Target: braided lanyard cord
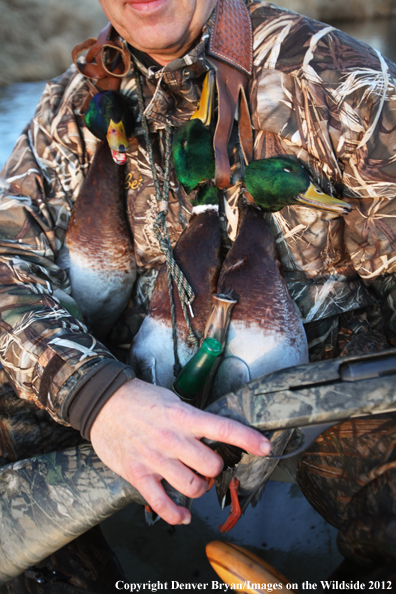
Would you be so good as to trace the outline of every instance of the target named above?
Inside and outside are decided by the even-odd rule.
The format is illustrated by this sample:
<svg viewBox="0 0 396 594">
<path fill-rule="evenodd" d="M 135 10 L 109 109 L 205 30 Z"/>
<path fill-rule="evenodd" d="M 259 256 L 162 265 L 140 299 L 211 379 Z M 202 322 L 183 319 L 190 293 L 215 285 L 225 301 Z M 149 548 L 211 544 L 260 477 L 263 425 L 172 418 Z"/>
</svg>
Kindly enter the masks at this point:
<svg viewBox="0 0 396 594">
<path fill-rule="evenodd" d="M 195 297 L 194 293 L 183 273 L 174 259 L 166 222 L 168 209 L 171 162 L 171 127 L 167 121 L 165 129 L 165 162 L 164 181 L 162 194 L 155 165 L 153 150 L 150 139 L 143 97 L 142 86 L 139 73 L 136 71 L 136 81 L 138 102 L 151 170 L 152 174 L 156 197 L 159 207 L 157 218 L 153 226 L 160 248 L 165 256 L 171 313 L 172 331 L 175 364 L 174 365 L 174 373 L 176 377 L 181 370 L 181 366 L 177 350 L 177 328 L 175 306 L 173 294 L 172 278 L 176 284 L 182 309 L 188 330 L 187 341 L 194 346 L 198 346 L 199 342 L 195 334 L 190 321 L 187 306 L 189 307 L 193 318 L 191 304 Z"/>
</svg>

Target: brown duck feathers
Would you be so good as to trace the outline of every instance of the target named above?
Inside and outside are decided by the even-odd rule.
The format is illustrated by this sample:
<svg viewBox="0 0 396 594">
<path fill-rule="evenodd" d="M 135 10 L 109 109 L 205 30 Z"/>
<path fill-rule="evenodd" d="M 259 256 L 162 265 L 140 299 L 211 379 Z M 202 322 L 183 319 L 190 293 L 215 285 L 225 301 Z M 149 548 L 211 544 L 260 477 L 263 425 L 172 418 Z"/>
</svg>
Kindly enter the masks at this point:
<svg viewBox="0 0 396 594">
<path fill-rule="evenodd" d="M 218 284 L 218 292 L 226 292 L 231 290 L 238 299 L 233 311 L 224 358 L 217 373 L 213 391 L 213 397 L 219 397 L 227 392 L 235 390 L 252 379 L 275 370 L 308 362 L 308 352 L 305 332 L 301 321 L 288 291 L 281 263 L 272 234 L 261 213 L 257 208 L 247 205 L 241 211 L 242 219 L 237 237 L 223 264 Z"/>
<path fill-rule="evenodd" d="M 84 182 L 72 213 L 71 219 L 66 236 L 66 245 L 69 251 L 70 265 L 69 270 L 72 288 L 72 294 L 91 328 L 98 337 L 105 336 L 121 313 L 126 305 L 136 277 L 136 267 L 132 240 L 125 213 L 124 196 L 124 168 L 114 163 L 107 143 L 102 142 L 98 146 L 92 165 Z"/>
<path fill-rule="evenodd" d="M 220 253 L 220 234 L 217 212 L 209 210 L 193 217 L 188 227 L 183 233 L 174 249 L 174 257 L 194 291 L 195 297 L 192 306 L 195 317 L 191 321 L 197 338 L 202 338 L 206 322 L 212 306 L 212 294 L 215 290 L 221 266 Z M 169 296 L 166 266 L 162 265 L 158 276 L 151 301 L 148 314 L 135 338 L 131 351 L 131 363 L 140 378 L 150 382 L 170 388 L 174 379 L 173 371 L 174 357 Z M 183 314 L 176 286 L 173 283 L 173 292 L 175 304 L 177 324 L 178 348 L 180 362 L 183 366 L 192 356 L 197 349 L 189 345 L 187 338 L 188 330 Z"/>
</svg>

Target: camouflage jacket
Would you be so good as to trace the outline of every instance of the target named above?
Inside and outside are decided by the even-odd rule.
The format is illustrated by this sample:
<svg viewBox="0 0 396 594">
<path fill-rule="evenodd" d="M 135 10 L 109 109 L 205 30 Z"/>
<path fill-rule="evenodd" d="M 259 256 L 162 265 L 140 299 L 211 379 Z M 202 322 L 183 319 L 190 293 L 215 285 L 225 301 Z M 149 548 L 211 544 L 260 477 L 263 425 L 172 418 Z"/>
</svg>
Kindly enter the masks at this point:
<svg viewBox="0 0 396 594">
<path fill-rule="evenodd" d="M 396 67 L 376 51 L 333 28 L 258 0 L 248 3 L 254 30 L 254 72 L 248 91 L 254 134 L 254 159 L 280 154 L 293 154 L 301 160 L 325 192 L 349 201 L 354 210 L 345 218 L 300 207 L 290 207 L 268 217 L 278 245 L 290 291 L 306 323 L 373 304 L 378 299 L 387 300 L 390 316 L 395 310 L 393 299 L 396 283 L 396 157 Z M 65 235 L 72 209 L 93 158 L 98 140 L 86 129 L 80 110 L 88 91 L 86 80 L 72 66 L 65 74 L 48 83 L 32 120 L 25 128 L 1 173 L 0 216 L 0 249 L 1 315 L 0 358 L 17 394 L 47 409 L 55 420 L 68 425 L 68 409 L 79 384 L 114 355 L 91 335 L 79 316 L 66 269 L 62 268 Z M 125 188 L 127 211 L 139 274 L 130 303 L 113 332 L 114 341 L 126 348 L 150 300 L 156 268 L 164 261 L 152 227 L 157 208 L 148 155 L 138 140 L 128 154 Z M 210 20 L 199 43 L 190 53 L 156 73 L 136 61 L 141 74 L 160 180 L 164 121 L 167 117 L 174 127 L 189 118 L 196 108 L 207 63 L 204 56 Z M 238 216 L 237 203 L 240 189 L 241 163 L 236 136 L 230 147 L 233 185 L 226 191 L 229 237 L 235 237 Z M 169 232 L 174 245 L 191 210 L 172 175 L 170 191 Z M 121 92 L 136 100 L 134 72 L 129 73 L 122 81 Z"/>
</svg>

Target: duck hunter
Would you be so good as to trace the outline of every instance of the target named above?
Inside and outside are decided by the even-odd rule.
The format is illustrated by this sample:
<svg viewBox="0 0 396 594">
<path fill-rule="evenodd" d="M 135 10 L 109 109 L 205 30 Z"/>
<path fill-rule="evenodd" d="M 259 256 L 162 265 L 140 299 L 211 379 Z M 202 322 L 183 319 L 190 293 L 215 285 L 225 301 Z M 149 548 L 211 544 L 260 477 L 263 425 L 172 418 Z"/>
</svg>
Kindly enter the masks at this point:
<svg viewBox="0 0 396 594">
<path fill-rule="evenodd" d="M 73 51 L 74 64 L 62 75 L 48 83 L 31 122 L 25 128 L 1 172 L 0 221 L 1 336 L 0 465 L 90 442 L 106 466 L 135 486 L 152 510 L 170 524 L 189 524 L 191 516 L 188 508 L 177 504 L 163 491 L 162 479 L 188 498 L 198 498 L 208 490 L 208 479 L 221 473 L 224 459 L 200 440 L 204 438 L 238 447 L 259 457 L 270 454 L 269 439 L 251 428 L 184 403 L 169 389 L 149 382 L 153 369 L 133 367 L 134 339 L 149 311 L 159 269 L 166 262 L 176 310 L 173 320 L 181 366 L 186 363 L 179 324 L 189 324 L 189 337 L 202 338 L 199 310 L 177 260 L 172 251 L 192 217 L 192 206 L 218 198 L 223 259 L 237 238 L 244 205 L 253 200 L 243 181 L 250 162 L 283 156 L 307 172 L 318 194 L 343 201 L 344 210 L 293 203 L 264 208 L 263 215 L 275 239 L 289 293 L 304 327 L 311 362 L 384 350 L 396 345 L 396 66 L 375 50 L 330 26 L 257 0 L 99 0 L 110 23 L 97 39 L 82 43 Z M 326 431 L 299 457 L 297 480 L 305 496 L 325 519 L 339 529 L 338 547 L 346 559 L 334 575 L 342 578 L 393 579 L 396 563 L 396 420 L 394 412 L 368 419 L 350 419 Z M 0 592 L 111 592 L 123 572 L 96 527 L 0 588 Z M 201 183 L 192 186 L 175 173 L 177 154 L 171 140 L 205 108 L 201 93 L 206 79 L 213 108 L 205 125 L 212 138 L 213 166 L 202 198 Z M 121 117 L 114 116 L 105 99 L 116 96 Z M 175 361 L 174 352 L 163 344 L 163 358 Z M 188 164 L 193 176 L 201 164 L 199 159 Z"/>
</svg>

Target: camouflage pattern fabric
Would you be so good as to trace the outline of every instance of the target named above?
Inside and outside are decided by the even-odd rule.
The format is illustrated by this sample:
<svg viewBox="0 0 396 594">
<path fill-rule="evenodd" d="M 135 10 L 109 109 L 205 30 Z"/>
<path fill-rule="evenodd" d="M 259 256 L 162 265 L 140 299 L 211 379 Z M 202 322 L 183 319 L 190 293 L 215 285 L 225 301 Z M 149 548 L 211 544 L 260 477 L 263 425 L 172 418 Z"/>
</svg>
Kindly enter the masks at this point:
<svg viewBox="0 0 396 594">
<path fill-rule="evenodd" d="M 305 323 L 311 323 L 386 300 L 390 321 L 387 333 L 392 336 L 396 256 L 394 200 L 396 177 L 393 165 L 395 137 L 393 119 L 395 96 L 395 66 L 369 47 L 330 27 L 260 1 L 249 3 L 254 29 L 254 75 L 248 89 L 255 139 L 255 159 L 283 153 L 297 155 L 325 191 L 349 201 L 355 209 L 345 218 L 300 207 L 290 207 L 268 217 L 280 251 L 289 288 Z M 64 75 L 48 83 L 34 117 L 23 133 L 0 175 L 3 179 L 0 200 L 1 360 L 18 395 L 45 408 L 57 422 L 67 424 L 69 406 L 81 378 L 112 354 L 90 334 L 79 315 L 64 263 L 64 238 L 73 205 L 94 156 L 97 141 L 85 126 L 79 111 L 88 90 L 86 80 L 71 67 Z M 175 127 L 187 119 L 196 108 L 203 77 L 208 67 L 204 52 L 211 24 L 210 20 L 198 45 L 186 57 L 176 60 L 158 73 L 138 65 L 143 82 L 159 177 L 163 176 L 161 148 L 165 116 Z M 152 228 L 157 209 L 147 152 L 140 135 L 129 152 L 126 175 L 127 214 L 134 237 L 135 254 L 143 287 L 131 307 L 139 311 L 122 317 L 133 326 L 121 332 L 123 349 L 128 348 L 133 332 L 142 316 L 142 304 L 148 304 L 153 283 L 144 283 L 145 275 L 164 261 Z M 235 237 L 242 166 L 235 129 L 229 143 L 234 185 L 226 191 L 230 238 Z M 177 241 L 192 210 L 172 175 L 168 227 L 173 245 Z M 132 71 L 122 80 L 121 91 L 136 101 L 135 80 Z"/>
<path fill-rule="evenodd" d="M 76 446 L 85 442 L 78 431 L 55 422 L 46 411 L 37 407 L 34 403 L 18 398 L 7 380 L 4 370 L 0 370 L 0 469 L 4 466 L 34 456 L 45 454 L 59 450 Z"/>
<path fill-rule="evenodd" d="M 31 567 L 15 579 L 0 587 L 0 594 L 75 594 L 83 592 L 87 594 L 107 594 L 114 591 L 114 583 L 125 578 L 122 568 L 107 543 L 99 527 L 95 527 L 52 554 L 46 559 L 36 565 Z"/>
<path fill-rule="evenodd" d="M 254 159 L 289 153 L 299 158 L 325 192 L 350 202 L 354 211 L 346 218 L 295 206 L 267 216 L 281 255 L 289 290 L 306 325 L 313 360 L 337 356 L 353 340 L 371 338 L 379 349 L 396 338 L 396 175 L 395 160 L 396 128 L 394 124 L 396 67 L 378 52 L 331 27 L 261 1 L 249 1 L 254 31 L 254 73 L 248 89 L 254 133 Z M 88 92 L 87 82 L 72 66 L 65 74 L 48 83 L 32 120 L 25 128 L 0 175 L 0 358 L 13 389 L 31 413 L 30 405 L 41 408 L 59 424 L 68 425 L 68 410 L 82 378 L 94 372 L 104 359 L 114 357 L 105 345 L 98 342 L 83 321 L 68 278 L 64 240 L 74 203 L 96 152 L 97 141 L 85 126 L 79 111 Z M 148 307 L 157 269 L 163 260 L 152 226 L 158 212 L 147 151 L 140 135 L 128 153 L 125 184 L 128 222 L 133 233 L 135 256 L 140 271 L 127 311 L 122 315 L 109 340 L 126 351 Z M 212 21 L 207 22 L 200 42 L 190 53 L 157 72 L 147 71 L 141 63 L 136 66 L 143 83 L 151 136 L 159 179 L 163 181 L 163 133 L 165 118 L 175 127 L 189 118 L 197 106 L 204 74 L 208 68 L 204 52 Z M 233 185 L 225 193 L 230 238 L 235 239 L 243 165 L 234 128 L 229 145 Z M 191 207 L 172 174 L 169 198 L 170 208 L 167 224 L 174 245 L 190 217 Z M 5 414 L 0 426 L 1 457 L 8 461 L 18 457 L 26 429 Z M 136 102 L 136 84 L 132 71 L 122 80 L 121 91 Z"/>
<path fill-rule="evenodd" d="M 226 395 L 209 405 L 208 412 L 236 420 L 261 430 L 273 430 L 321 424 L 322 433 L 307 450 L 299 455 L 297 480 L 304 494 L 316 510 L 329 522 L 340 529 L 338 544 L 343 555 L 362 563 L 388 560 L 395 566 L 396 554 L 396 515 L 395 510 L 396 470 L 396 413 L 382 412 L 395 410 L 396 403 L 395 380 L 395 350 L 355 358 L 355 352 L 346 357 L 332 359 L 286 369 L 271 373 L 250 383 L 236 392 Z M 361 365 L 392 356 L 392 373 L 376 375 L 378 371 L 363 371 Z M 301 446 L 302 439 L 298 432 L 289 444 L 289 455 Z M 323 424 L 340 423 L 326 430 Z M 370 416 L 354 419 L 366 413 Z M 354 342 L 352 338 L 343 349 Z M 339 342 L 345 341 L 341 333 Z M 353 377 L 355 381 L 348 381 L 347 377 Z M 267 459 L 268 466 L 272 459 Z"/>
<path fill-rule="evenodd" d="M 314 445 L 300 456 L 297 477 L 301 489 L 313 507 L 331 524 L 339 529 L 338 546 L 342 554 L 363 564 L 372 563 L 384 558 L 395 563 L 396 559 L 395 543 L 396 539 L 396 414 L 390 417 L 370 419 L 355 419 L 341 424 L 328 430 L 317 439 Z"/>
<path fill-rule="evenodd" d="M 145 501 L 140 494 L 133 486 L 109 469 L 96 455 L 89 443 L 78 446 L 34 457 L 7 466 L 0 472 L 0 513 L 1 521 L 0 544 L 0 583 L 6 583 L 29 567 L 40 563 L 43 559 L 130 503 L 135 502 L 145 505 Z"/>
</svg>

